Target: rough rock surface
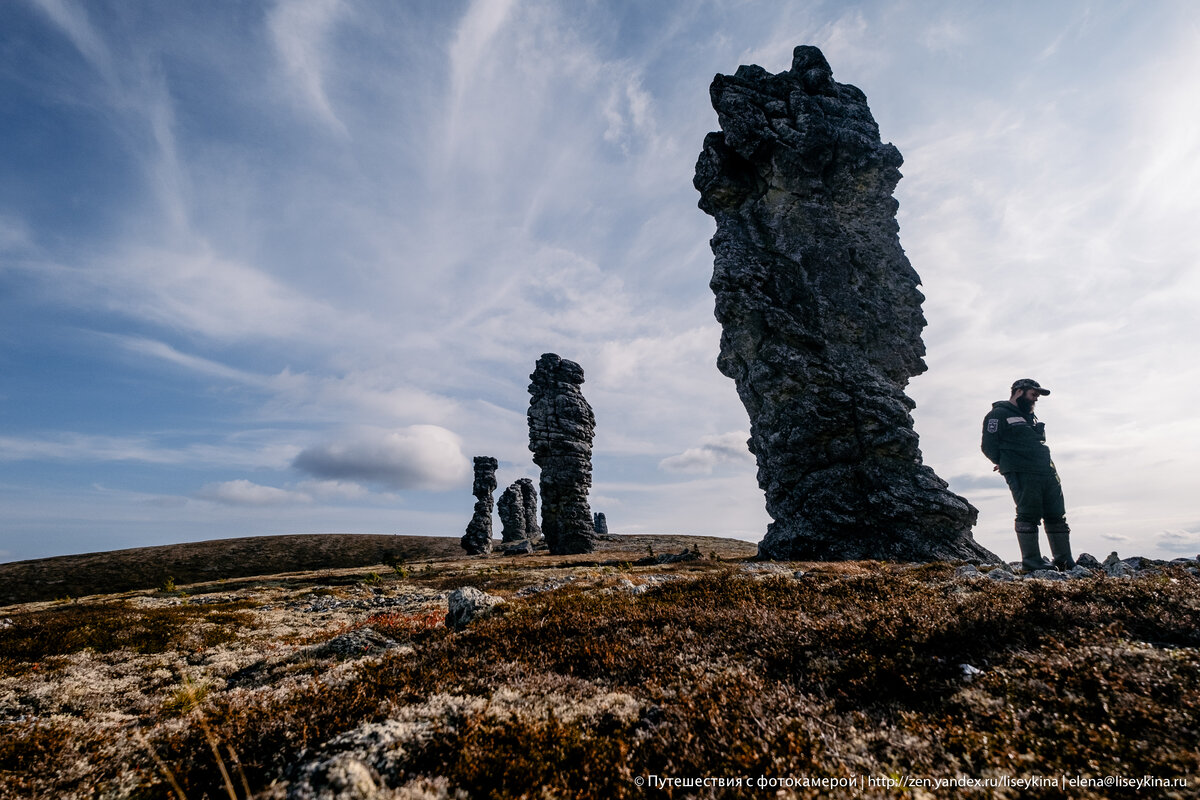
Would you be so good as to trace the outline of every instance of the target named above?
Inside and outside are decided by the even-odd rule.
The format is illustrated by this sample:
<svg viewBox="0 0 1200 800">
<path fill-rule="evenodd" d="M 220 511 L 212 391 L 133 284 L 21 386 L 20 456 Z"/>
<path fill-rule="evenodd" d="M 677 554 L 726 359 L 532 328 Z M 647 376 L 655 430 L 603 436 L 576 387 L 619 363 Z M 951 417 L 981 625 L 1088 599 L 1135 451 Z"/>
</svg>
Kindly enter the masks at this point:
<svg viewBox="0 0 1200 800">
<path fill-rule="evenodd" d="M 1025 572 L 1018 561 L 993 567 L 986 573 L 986 577 L 1007 582 L 1023 580 L 1046 580 L 1057 581 L 1087 579 L 1126 579 L 1161 576 L 1166 568 L 1180 567 L 1200 579 L 1200 556 L 1194 559 L 1181 557 L 1169 561 L 1133 556 L 1122 559 L 1114 551 L 1102 563 L 1089 553 L 1082 553 L 1076 560 L 1076 568 L 1063 572 L 1050 569 Z"/>
<path fill-rule="evenodd" d="M 596 512 L 593 516 L 593 528 L 596 534 L 601 536 L 608 535 L 608 529 L 605 512 Z"/>
<path fill-rule="evenodd" d="M 537 549 L 531 540 L 520 540 L 520 541 L 504 544 L 501 551 L 503 555 L 532 555 Z"/>
<path fill-rule="evenodd" d="M 447 599 L 448 611 L 445 620 L 445 626 L 452 629 L 461 630 L 475 620 L 490 613 L 496 606 L 505 602 L 503 598 L 489 594 L 473 587 L 462 587 L 452 592 Z"/>
<path fill-rule="evenodd" d="M 478 456 L 473 459 L 474 465 L 473 495 L 476 499 L 473 516 L 460 543 L 464 550 L 473 555 L 488 553 L 492 551 L 492 528 L 493 494 L 498 485 L 495 475 L 498 465 L 497 459 L 485 456 Z"/>
<path fill-rule="evenodd" d="M 580 365 L 548 352 L 538 359 L 528 389 L 531 399 L 528 415 L 530 448 L 535 463 L 541 470 L 542 532 L 551 554 L 573 554 L 593 552 L 596 538 L 588 498 L 592 474 L 591 455 L 595 424 L 594 415 L 580 388 L 584 381 L 584 371 Z"/>
<path fill-rule="evenodd" d="M 392 791 L 387 777 L 397 773 L 412 749 L 431 738 L 436 730 L 436 722 L 427 719 L 405 720 L 388 719 L 381 722 L 368 723 L 338 736 L 326 743 L 307 761 L 292 767 L 293 778 L 287 790 L 287 800 L 396 800 L 406 798 L 466 797 L 466 792 L 447 794 L 447 786 L 421 785 L 424 781 L 415 781 Z"/>
<path fill-rule="evenodd" d="M 507 488 L 498 501 L 497 508 L 502 525 L 502 541 L 506 543 L 538 539 L 541 535 L 541 530 L 537 520 L 537 493 L 531 478 L 521 478 Z"/>
<path fill-rule="evenodd" d="M 903 158 L 894 146 L 882 142 L 862 91 L 835 81 L 824 57 L 816 47 L 796 47 L 791 70 L 772 75 L 758 66 L 740 66 L 735 75 L 717 75 L 709 91 L 723 131 L 707 134 L 693 183 L 701 194 L 700 208 L 715 218 L 713 290 L 716 316 L 723 327 L 718 368 L 734 381 L 751 420 L 751 446 L 772 523 L 759 546 L 759 557 L 796 560 L 880 558 L 894 560 L 996 558 L 969 534 L 978 512 L 923 463 L 905 389 L 910 378 L 924 372 L 920 280 L 900 246 L 893 193 Z"/>
</svg>

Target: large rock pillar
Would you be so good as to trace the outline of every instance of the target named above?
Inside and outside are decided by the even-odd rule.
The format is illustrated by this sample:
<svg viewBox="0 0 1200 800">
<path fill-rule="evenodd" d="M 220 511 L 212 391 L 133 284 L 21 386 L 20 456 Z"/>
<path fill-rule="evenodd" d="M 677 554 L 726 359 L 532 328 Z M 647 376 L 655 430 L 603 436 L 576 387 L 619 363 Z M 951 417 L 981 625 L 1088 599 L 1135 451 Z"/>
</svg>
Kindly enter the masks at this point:
<svg viewBox="0 0 1200 800">
<path fill-rule="evenodd" d="M 701 195 L 700 208 L 715 218 L 713 288 L 716 315 L 723 328 L 717 368 L 734 381 L 751 423 L 750 451 L 754 454 L 772 523 L 759 546 L 760 556 L 775 559 L 883 559 L 996 558 L 970 536 L 978 512 L 923 463 L 905 389 L 910 378 L 925 371 L 920 281 L 899 243 L 894 192 L 903 158 L 893 145 L 883 143 L 862 91 L 834 81 L 826 58 L 815 47 L 796 47 L 791 70 L 772 75 L 758 66 L 740 66 L 734 75 L 717 75 L 709 91 L 722 131 L 707 135 L 693 182 Z"/>
<path fill-rule="evenodd" d="M 595 424 L 594 415 L 580 388 L 584 381 L 584 372 L 579 364 L 549 352 L 539 357 L 528 388 L 531 398 L 528 414 L 530 448 L 535 464 L 541 469 L 540 484 L 542 511 L 542 533 L 551 554 L 574 554 L 594 551 L 596 540 L 588 498 L 591 481 L 591 455 Z"/>
<path fill-rule="evenodd" d="M 529 540 L 534 541 L 541 537 L 541 531 L 537 518 L 537 492 L 530 478 L 521 478 L 509 486 L 501 496 L 496 507 L 502 524 L 502 542 L 507 543 Z"/>
<path fill-rule="evenodd" d="M 476 499 L 473 516 L 459 544 L 470 554 L 476 555 L 492 552 L 493 506 L 493 493 L 497 487 L 496 472 L 498 468 L 498 461 L 495 457 L 478 456 L 473 459 L 474 469 L 473 495 Z"/>
</svg>

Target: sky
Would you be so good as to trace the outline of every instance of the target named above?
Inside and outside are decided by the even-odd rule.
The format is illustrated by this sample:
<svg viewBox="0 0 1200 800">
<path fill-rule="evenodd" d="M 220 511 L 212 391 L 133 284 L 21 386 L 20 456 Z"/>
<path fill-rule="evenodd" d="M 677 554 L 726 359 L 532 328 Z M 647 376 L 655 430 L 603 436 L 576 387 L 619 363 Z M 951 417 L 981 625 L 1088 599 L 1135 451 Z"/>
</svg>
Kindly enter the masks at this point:
<svg viewBox="0 0 1200 800">
<path fill-rule="evenodd" d="M 1075 552 L 1170 557 L 1200 554 L 1200 422 L 1193 397 L 1200 387 L 1200 191 L 1200 4 L 1184 0 L 969 3 L 953 0 L 838 2 L 519 0 L 201 2 L 12 0 L 0 4 L 0 561 L 239 536 L 323 532 L 461 536 L 472 514 L 471 456 L 496 456 L 500 487 L 537 474 L 527 447 L 528 373 L 546 351 L 581 363 L 597 421 L 591 503 L 617 533 L 687 533 L 761 540 L 769 520 L 745 443 L 750 425 L 732 384 L 715 369 L 720 330 L 713 316 L 711 219 L 699 210 L 691 176 L 706 133 L 718 127 L 707 93 L 712 77 L 749 63 L 782 72 L 799 43 L 822 47 L 837 80 L 863 89 L 882 133 L 906 158 L 897 195 L 901 241 L 923 284 L 928 371 L 908 385 L 925 462 L 981 510 L 974 538 L 1007 559 L 1018 558 L 1007 487 L 979 451 L 981 419 L 1017 377 L 1034 377 L 1053 392 L 1038 405 L 1064 486 Z"/>
</svg>

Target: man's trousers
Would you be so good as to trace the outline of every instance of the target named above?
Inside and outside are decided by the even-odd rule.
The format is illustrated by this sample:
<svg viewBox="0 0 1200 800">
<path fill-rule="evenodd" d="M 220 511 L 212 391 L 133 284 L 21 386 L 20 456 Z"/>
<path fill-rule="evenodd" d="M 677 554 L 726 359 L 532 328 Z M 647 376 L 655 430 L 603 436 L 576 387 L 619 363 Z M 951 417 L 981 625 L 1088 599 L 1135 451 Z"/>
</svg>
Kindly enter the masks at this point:
<svg viewBox="0 0 1200 800">
<path fill-rule="evenodd" d="M 1016 505 L 1016 520 L 1018 532 L 1032 530 L 1036 531 L 1039 524 L 1044 520 L 1047 533 L 1064 533 L 1069 531 L 1065 517 L 1065 501 L 1058 475 L 1053 473 L 1010 472 L 1004 476 L 1009 486 Z"/>
</svg>

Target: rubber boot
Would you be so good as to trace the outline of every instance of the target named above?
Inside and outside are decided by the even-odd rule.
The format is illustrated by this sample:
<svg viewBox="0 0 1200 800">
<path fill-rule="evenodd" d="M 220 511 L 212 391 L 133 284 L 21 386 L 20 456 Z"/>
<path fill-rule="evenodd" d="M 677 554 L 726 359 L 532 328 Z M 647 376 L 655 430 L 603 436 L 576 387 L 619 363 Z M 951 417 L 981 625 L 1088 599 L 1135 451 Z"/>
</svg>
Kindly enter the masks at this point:
<svg viewBox="0 0 1200 800">
<path fill-rule="evenodd" d="M 1022 568 L 1027 572 L 1032 572 L 1038 570 L 1053 569 L 1053 565 L 1042 556 L 1040 551 L 1037 525 L 1031 526 L 1018 522 L 1016 533 L 1022 559 Z"/>
<path fill-rule="evenodd" d="M 1046 529 L 1052 555 L 1054 567 L 1060 571 L 1069 571 L 1077 565 L 1072 556 L 1069 538 L 1070 528 L 1064 523 L 1059 524 L 1047 523 Z"/>
</svg>

